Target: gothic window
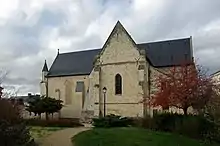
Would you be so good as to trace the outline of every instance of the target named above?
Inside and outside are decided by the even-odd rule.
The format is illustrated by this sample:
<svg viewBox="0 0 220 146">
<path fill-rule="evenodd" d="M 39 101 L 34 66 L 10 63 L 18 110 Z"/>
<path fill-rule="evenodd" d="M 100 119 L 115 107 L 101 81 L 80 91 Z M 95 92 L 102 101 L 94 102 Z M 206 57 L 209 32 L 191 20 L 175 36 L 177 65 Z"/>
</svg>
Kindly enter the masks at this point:
<svg viewBox="0 0 220 146">
<path fill-rule="evenodd" d="M 120 74 L 117 74 L 115 77 L 115 94 L 117 95 L 121 95 L 122 93 L 122 78 Z"/>
</svg>

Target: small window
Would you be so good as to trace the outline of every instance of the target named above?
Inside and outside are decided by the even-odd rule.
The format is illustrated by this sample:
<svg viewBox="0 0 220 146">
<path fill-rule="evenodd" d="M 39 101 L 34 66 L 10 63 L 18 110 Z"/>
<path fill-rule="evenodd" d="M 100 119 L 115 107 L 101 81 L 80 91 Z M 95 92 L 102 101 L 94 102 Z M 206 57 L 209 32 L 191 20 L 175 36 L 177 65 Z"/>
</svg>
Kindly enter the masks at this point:
<svg viewBox="0 0 220 146">
<path fill-rule="evenodd" d="M 117 74 L 115 77 L 115 94 L 117 95 L 121 95 L 122 93 L 122 78 L 120 74 Z"/>
<path fill-rule="evenodd" d="M 77 81 L 76 83 L 76 87 L 75 92 L 83 92 L 84 86 L 84 82 L 82 81 Z"/>
</svg>

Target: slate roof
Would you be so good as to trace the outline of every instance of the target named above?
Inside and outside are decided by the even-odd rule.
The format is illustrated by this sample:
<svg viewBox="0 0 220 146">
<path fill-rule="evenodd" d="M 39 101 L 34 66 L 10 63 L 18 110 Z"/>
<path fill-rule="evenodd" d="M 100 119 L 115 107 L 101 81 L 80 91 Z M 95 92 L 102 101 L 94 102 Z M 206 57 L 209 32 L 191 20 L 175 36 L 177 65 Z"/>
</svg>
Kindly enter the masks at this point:
<svg viewBox="0 0 220 146">
<path fill-rule="evenodd" d="M 96 54 L 97 56 L 101 50 L 102 49 L 95 49 L 93 50 L 89 50 L 85 51 L 75 52 L 66 53 L 58 54 L 51 67 L 49 71 L 48 77 L 49 76 L 62 76 L 79 75 L 86 75 L 91 73 L 93 66 L 93 62 L 95 58 Z"/>
<path fill-rule="evenodd" d="M 219 75 L 220 71 L 219 69 L 218 71 L 214 71 L 216 72 L 210 74 L 211 77 L 213 77 L 217 75 Z"/>
<path fill-rule="evenodd" d="M 159 67 L 174 66 L 179 65 L 184 61 L 192 61 L 193 57 L 192 50 L 190 43 L 190 38 L 183 38 L 185 39 L 180 39 L 163 41 L 146 43 L 137 44 L 137 48 L 146 50 L 146 58 L 150 61 L 151 65 L 155 67 Z M 60 76 L 82 75 L 89 75 L 93 68 L 93 63 L 96 55 L 98 55 L 101 51 L 101 49 L 95 49 L 93 50 L 89 50 L 76 52 L 64 53 L 58 54 L 51 67 L 48 75 L 49 77 Z"/>
<path fill-rule="evenodd" d="M 145 43 L 137 44 L 138 48 L 141 49 L 145 49 L 146 51 L 146 56 L 150 61 L 152 65 L 156 67 L 173 66 L 179 65 L 185 61 L 192 61 L 193 56 L 192 51 L 192 49 L 190 45 L 190 38 L 186 38 L 182 39 L 170 40 L 155 42 Z"/>
<path fill-rule="evenodd" d="M 48 67 L 47 66 L 46 59 L 42 70 L 43 73 L 44 71 L 48 72 Z"/>
</svg>

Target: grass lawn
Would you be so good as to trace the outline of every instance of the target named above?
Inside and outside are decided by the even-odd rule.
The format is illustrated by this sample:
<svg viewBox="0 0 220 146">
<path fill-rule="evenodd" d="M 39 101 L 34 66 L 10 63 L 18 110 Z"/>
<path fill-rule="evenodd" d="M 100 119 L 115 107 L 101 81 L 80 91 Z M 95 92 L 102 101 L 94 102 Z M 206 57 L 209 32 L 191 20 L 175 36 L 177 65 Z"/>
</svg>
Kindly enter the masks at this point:
<svg viewBox="0 0 220 146">
<path fill-rule="evenodd" d="M 101 129 L 95 128 L 95 129 L 83 132 L 79 134 L 72 138 L 72 143 L 73 141 L 74 146 L 213 146 L 215 145 L 211 145 L 205 144 L 196 140 L 188 138 L 178 135 L 168 133 L 158 132 L 143 129 L 131 128 L 117 128 Z"/>
<path fill-rule="evenodd" d="M 31 126 L 30 128 L 30 132 L 31 136 L 37 141 L 38 141 L 42 140 L 40 139 L 43 138 L 58 130 L 61 130 L 65 128 L 59 127 L 45 127 L 35 126 Z"/>
</svg>

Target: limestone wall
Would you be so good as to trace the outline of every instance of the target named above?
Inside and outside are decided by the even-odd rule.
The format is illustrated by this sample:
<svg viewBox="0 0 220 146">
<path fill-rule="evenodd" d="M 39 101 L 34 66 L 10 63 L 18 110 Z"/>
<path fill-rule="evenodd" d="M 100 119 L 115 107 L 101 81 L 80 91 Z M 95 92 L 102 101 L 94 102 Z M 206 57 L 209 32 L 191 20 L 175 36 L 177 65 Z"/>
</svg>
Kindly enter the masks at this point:
<svg viewBox="0 0 220 146">
<path fill-rule="evenodd" d="M 103 50 L 100 55 L 97 63 L 100 67 L 100 70 L 96 71 L 97 72 L 96 77 L 96 82 L 98 82 L 99 88 L 98 88 L 99 93 L 98 101 L 102 106 L 101 110 L 103 113 L 103 94 L 101 88 L 106 87 L 107 88 L 106 99 L 106 114 L 119 114 L 123 116 L 143 116 L 143 105 L 144 104 L 140 103 L 143 97 L 143 91 L 141 85 L 139 85 L 140 74 L 139 73 L 138 67 L 141 61 L 145 61 L 145 58 L 141 56 L 139 51 L 134 42 L 121 26 L 116 26 L 111 35 L 104 46 Z M 122 78 L 122 95 L 115 95 L 115 78 L 116 74 L 120 74 Z M 99 105 L 95 105 L 95 113 L 97 114 L 99 113 L 98 108 Z"/>
<path fill-rule="evenodd" d="M 85 96 L 86 91 L 88 88 L 89 79 L 88 76 L 69 76 L 65 77 L 52 77 L 48 78 L 48 95 L 49 97 L 53 97 L 57 99 L 59 99 L 59 94 L 60 96 L 60 98 L 63 102 L 64 106 L 61 111 L 61 117 L 68 118 L 79 118 L 81 115 L 82 108 L 83 106 L 83 96 Z M 84 81 L 85 87 L 84 93 L 80 92 L 75 92 L 76 86 L 76 82 L 78 81 Z"/>
<path fill-rule="evenodd" d="M 113 113 L 114 114 L 119 114 L 125 116 L 143 116 L 143 105 L 144 104 L 140 103 L 143 97 L 143 91 L 138 81 L 139 77 L 138 71 L 137 67 L 135 63 L 131 63 L 129 64 L 113 65 L 107 66 L 103 66 L 101 71 L 102 73 L 102 88 L 105 87 L 107 88 L 106 99 L 106 103 L 107 113 L 109 114 Z M 119 73 L 122 77 L 122 94 L 120 95 L 116 95 L 115 92 L 115 75 Z M 103 99 L 103 95 L 102 93 L 102 97 Z"/>
<path fill-rule="evenodd" d="M 46 88 L 45 83 L 41 82 L 40 85 L 40 94 L 41 96 L 45 96 L 46 94 Z"/>
</svg>

